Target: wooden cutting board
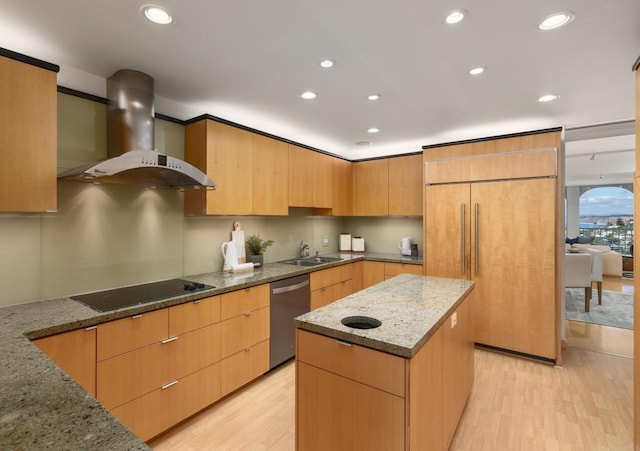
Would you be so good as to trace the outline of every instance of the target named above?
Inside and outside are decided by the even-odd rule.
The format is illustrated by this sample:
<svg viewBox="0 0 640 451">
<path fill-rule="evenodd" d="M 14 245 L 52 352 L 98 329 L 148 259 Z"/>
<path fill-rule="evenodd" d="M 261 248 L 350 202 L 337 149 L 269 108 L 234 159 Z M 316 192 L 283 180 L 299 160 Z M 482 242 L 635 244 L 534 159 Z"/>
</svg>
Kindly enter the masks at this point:
<svg viewBox="0 0 640 451">
<path fill-rule="evenodd" d="M 238 260 L 238 263 L 246 263 L 245 243 L 244 230 L 233 230 L 232 233 L 232 240 L 234 240 L 236 244 L 236 248 Z"/>
</svg>

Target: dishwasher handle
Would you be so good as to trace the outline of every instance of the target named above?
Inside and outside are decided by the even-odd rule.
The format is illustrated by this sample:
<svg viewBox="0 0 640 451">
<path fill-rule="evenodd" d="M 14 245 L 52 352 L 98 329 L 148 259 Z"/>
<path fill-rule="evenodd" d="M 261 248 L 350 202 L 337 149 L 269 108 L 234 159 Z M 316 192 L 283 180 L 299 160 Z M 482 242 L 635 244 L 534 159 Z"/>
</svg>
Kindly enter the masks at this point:
<svg viewBox="0 0 640 451">
<path fill-rule="evenodd" d="M 296 284 L 295 284 L 282 287 L 272 288 L 272 293 L 273 295 L 285 293 L 297 290 L 304 287 L 309 285 L 309 280 L 305 280 L 301 282 Z"/>
</svg>

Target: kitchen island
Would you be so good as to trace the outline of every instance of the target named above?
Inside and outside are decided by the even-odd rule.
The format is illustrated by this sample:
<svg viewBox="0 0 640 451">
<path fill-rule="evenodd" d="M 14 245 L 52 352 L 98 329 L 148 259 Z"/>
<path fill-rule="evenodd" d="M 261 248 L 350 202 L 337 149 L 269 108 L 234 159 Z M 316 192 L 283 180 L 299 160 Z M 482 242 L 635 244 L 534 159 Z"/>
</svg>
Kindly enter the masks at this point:
<svg viewBox="0 0 640 451">
<path fill-rule="evenodd" d="M 297 332 L 296 367 L 296 449 L 305 451 L 331 449 L 394 450 L 443 450 L 448 448 L 469 395 L 473 381 L 474 316 L 473 305 L 473 281 L 403 274 L 296 318 Z M 350 318 L 357 328 L 345 326 L 345 318 Z"/>
</svg>

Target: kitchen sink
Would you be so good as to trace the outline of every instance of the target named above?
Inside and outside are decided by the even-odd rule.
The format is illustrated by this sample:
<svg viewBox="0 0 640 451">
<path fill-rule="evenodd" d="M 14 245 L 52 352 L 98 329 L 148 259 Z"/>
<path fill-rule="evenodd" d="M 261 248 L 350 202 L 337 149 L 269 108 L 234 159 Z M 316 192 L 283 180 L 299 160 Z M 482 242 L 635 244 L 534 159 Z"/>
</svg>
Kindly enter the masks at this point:
<svg viewBox="0 0 640 451">
<path fill-rule="evenodd" d="M 341 261 L 343 260 L 341 258 L 327 257 L 321 257 L 308 257 L 304 258 L 294 259 L 283 261 L 281 263 L 292 265 L 303 266 L 314 266 L 326 263 Z"/>
</svg>

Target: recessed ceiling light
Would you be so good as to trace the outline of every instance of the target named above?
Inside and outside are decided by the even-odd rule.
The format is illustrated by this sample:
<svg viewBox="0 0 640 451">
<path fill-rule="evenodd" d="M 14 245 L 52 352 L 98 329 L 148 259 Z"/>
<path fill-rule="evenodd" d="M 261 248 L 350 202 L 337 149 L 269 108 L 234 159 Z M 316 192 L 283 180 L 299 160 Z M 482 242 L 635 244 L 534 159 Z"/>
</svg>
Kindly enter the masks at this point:
<svg viewBox="0 0 640 451">
<path fill-rule="evenodd" d="M 381 99 L 379 94 L 372 94 L 367 97 L 367 99 L 373 101 Z"/>
<path fill-rule="evenodd" d="M 478 75 L 482 74 L 485 70 L 485 68 L 483 67 L 475 67 L 477 68 L 472 68 L 469 72 L 470 75 Z"/>
<path fill-rule="evenodd" d="M 559 95 L 553 94 L 547 94 L 538 98 L 538 102 L 544 103 L 545 102 L 549 102 L 555 100 L 559 97 Z"/>
<path fill-rule="evenodd" d="M 544 31 L 552 30 L 566 25 L 572 21 L 576 17 L 573 13 L 568 11 L 564 11 L 555 13 L 546 17 L 539 23 L 538 28 Z"/>
<path fill-rule="evenodd" d="M 335 62 L 335 61 L 328 59 L 327 59 L 320 62 L 320 66 L 324 68 L 330 68 L 334 66 Z"/>
<path fill-rule="evenodd" d="M 155 23 L 164 25 L 169 24 L 173 22 L 173 18 L 169 12 L 169 11 L 161 7 L 154 5 L 144 5 L 141 9 L 142 12 L 147 19 Z"/>
<path fill-rule="evenodd" d="M 462 21 L 468 13 L 469 12 L 463 9 L 457 9 L 448 13 L 446 17 L 445 18 L 445 22 L 450 25 L 456 24 Z"/>
<path fill-rule="evenodd" d="M 306 91 L 301 94 L 300 93 L 300 97 L 306 100 L 308 100 L 315 99 L 317 96 L 317 94 L 311 91 Z"/>
<path fill-rule="evenodd" d="M 375 127 L 372 127 L 367 130 L 368 133 L 376 133 L 380 132 L 380 129 Z"/>
</svg>

